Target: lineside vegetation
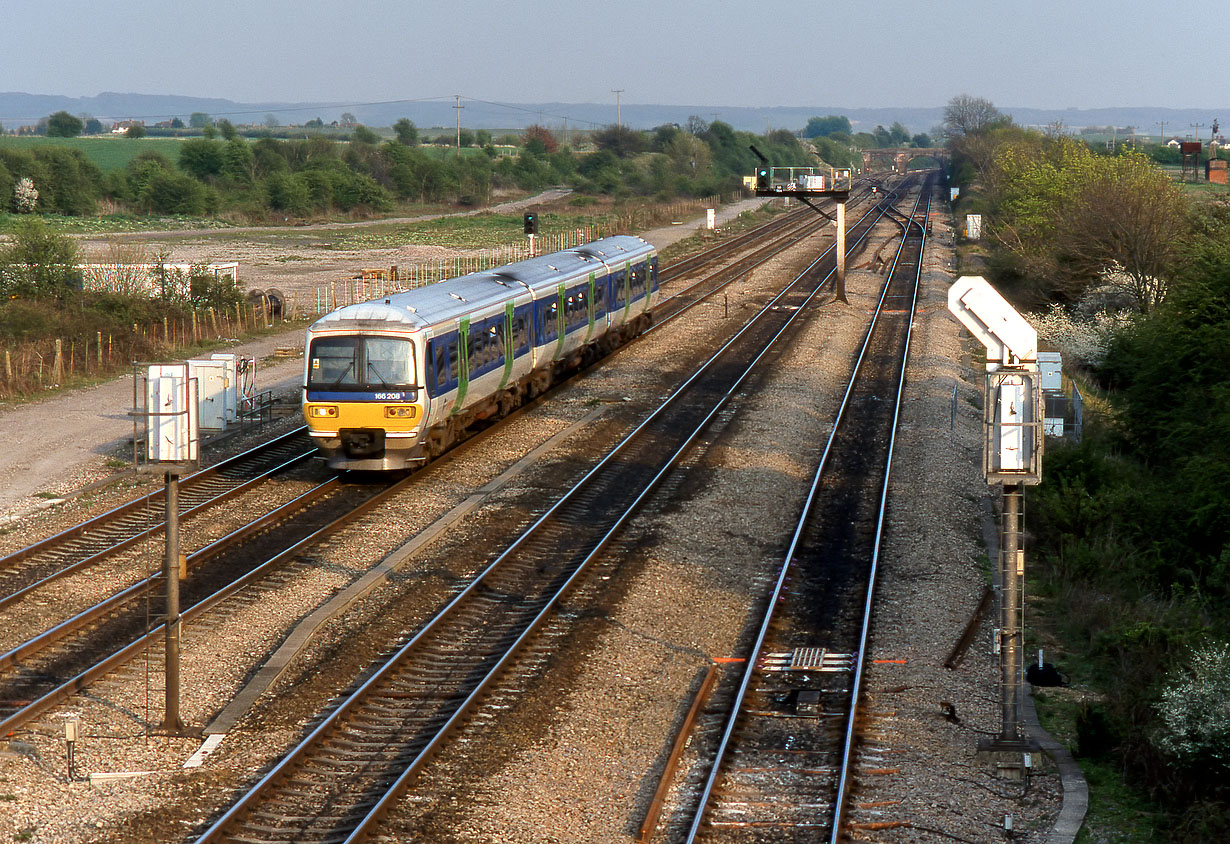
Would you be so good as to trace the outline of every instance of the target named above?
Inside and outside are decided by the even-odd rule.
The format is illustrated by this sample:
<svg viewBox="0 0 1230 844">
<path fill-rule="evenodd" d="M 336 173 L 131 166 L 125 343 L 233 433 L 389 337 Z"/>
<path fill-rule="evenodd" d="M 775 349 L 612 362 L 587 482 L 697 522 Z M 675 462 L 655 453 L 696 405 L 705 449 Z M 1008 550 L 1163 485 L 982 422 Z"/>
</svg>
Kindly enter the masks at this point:
<svg viewBox="0 0 1230 844">
<path fill-rule="evenodd" d="M 1108 155 L 1072 137 L 1023 129 L 983 111 L 979 122 L 950 133 L 955 178 L 962 191 L 957 213 L 982 212 L 988 234 L 977 268 L 1023 307 L 1038 309 L 1043 339 L 1057 343 L 1088 402 L 1083 441 L 1048 441 L 1042 485 L 1029 490 L 1026 521 L 1031 534 L 1029 623 L 1035 626 L 1032 636 L 1072 679 L 1070 688 L 1044 690 L 1038 695 L 1055 731 L 1067 737 L 1095 787 L 1087 840 L 1193 843 L 1230 840 L 1230 697 L 1226 693 L 1230 656 L 1230 370 L 1223 361 L 1230 344 L 1230 204 L 1225 200 L 1193 204 L 1173 179 L 1142 154 L 1117 149 Z"/>
</svg>

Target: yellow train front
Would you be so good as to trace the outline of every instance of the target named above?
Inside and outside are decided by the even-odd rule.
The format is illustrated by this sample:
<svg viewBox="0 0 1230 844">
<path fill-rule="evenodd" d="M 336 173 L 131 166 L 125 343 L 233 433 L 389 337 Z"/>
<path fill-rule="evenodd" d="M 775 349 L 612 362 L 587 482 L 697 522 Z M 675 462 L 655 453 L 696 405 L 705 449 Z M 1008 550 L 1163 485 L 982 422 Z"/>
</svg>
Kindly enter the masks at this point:
<svg viewBox="0 0 1230 844">
<path fill-rule="evenodd" d="M 614 236 L 579 247 L 339 309 L 321 318 L 307 330 L 303 413 L 313 440 L 333 468 L 374 471 L 405 469 L 445 451 L 475 421 L 501 416 L 546 388 L 563 372 L 618 345 L 651 325 L 651 300 L 657 289 L 657 259 L 653 247 L 638 237 Z"/>
</svg>

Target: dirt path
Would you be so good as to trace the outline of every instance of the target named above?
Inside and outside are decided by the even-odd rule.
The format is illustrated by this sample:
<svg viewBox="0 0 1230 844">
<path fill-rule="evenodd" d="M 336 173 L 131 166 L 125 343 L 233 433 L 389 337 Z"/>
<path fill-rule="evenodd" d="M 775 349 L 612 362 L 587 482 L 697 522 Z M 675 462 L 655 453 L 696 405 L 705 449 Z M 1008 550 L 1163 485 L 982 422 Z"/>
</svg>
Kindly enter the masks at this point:
<svg viewBox="0 0 1230 844">
<path fill-rule="evenodd" d="M 132 422 L 127 413 L 132 404 L 132 377 L 123 377 L 96 387 L 59 394 L 45 400 L 0 408 L 0 523 L 8 522 L 53 503 L 56 496 L 63 495 L 111 474 L 108 458 L 130 458 Z M 227 350 L 253 356 L 258 362 L 257 389 L 295 400 L 302 377 L 302 359 L 266 362 L 277 348 L 302 345 L 302 331 L 296 331 L 235 346 Z M 641 236 L 660 249 L 693 234 L 705 219 L 701 217 L 645 233 Z M 746 200 L 718 209 L 718 220 L 720 224 L 760 205 L 762 200 Z M 337 278 L 337 269 L 326 270 L 313 266 L 313 272 L 329 273 L 331 278 Z M 367 263 L 379 265 L 384 258 L 367 257 Z M 534 203 L 541 198 L 537 197 L 523 202 Z"/>
</svg>

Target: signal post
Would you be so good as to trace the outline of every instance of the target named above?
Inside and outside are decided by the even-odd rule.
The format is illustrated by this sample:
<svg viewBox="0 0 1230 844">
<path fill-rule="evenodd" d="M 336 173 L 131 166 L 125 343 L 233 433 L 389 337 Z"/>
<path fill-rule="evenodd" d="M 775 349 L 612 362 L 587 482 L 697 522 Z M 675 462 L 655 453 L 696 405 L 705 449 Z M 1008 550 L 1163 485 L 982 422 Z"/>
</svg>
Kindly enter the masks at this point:
<svg viewBox="0 0 1230 844">
<path fill-rule="evenodd" d="M 790 197 L 798 199 L 836 226 L 836 298 L 848 305 L 845 284 L 846 249 L 845 244 L 845 207 L 851 188 L 851 171 L 847 169 L 840 170 L 829 167 L 770 167 L 767 160 L 753 145 L 752 150 L 763 162 L 757 169 L 755 179 L 755 194 L 759 197 Z M 837 206 L 835 219 L 810 201 L 821 197 L 834 199 Z"/>
<path fill-rule="evenodd" d="M 149 365 L 146 372 L 134 371 L 134 451 L 144 441 L 144 453 L 134 453 L 134 464 L 142 471 L 158 472 L 165 476 L 165 552 L 163 562 L 163 576 L 167 591 L 164 621 L 165 658 L 165 698 L 164 717 L 160 729 L 169 734 L 184 734 L 184 725 L 180 716 L 180 629 L 179 584 L 185 573 L 185 559 L 180 549 L 178 510 L 179 477 L 197 467 L 199 460 L 199 401 L 197 380 L 189 376 L 189 368 L 186 364 Z"/>
<path fill-rule="evenodd" d="M 1021 777 L 1029 767 L 1029 755 L 1038 745 L 1023 734 L 1021 713 L 1023 678 L 1024 549 L 1021 544 L 1023 486 L 1040 484 L 1043 443 L 1043 412 L 1037 357 L 1037 332 L 982 277 L 962 276 L 949 288 L 948 309 L 987 349 L 984 403 L 984 474 L 989 484 L 1003 484 L 996 587 L 999 625 L 996 630 L 996 647 L 999 655 L 1001 727 L 997 737 L 979 743 L 979 750 L 998 758 L 1010 756 L 1015 761 L 998 763 L 1001 775 Z"/>
</svg>

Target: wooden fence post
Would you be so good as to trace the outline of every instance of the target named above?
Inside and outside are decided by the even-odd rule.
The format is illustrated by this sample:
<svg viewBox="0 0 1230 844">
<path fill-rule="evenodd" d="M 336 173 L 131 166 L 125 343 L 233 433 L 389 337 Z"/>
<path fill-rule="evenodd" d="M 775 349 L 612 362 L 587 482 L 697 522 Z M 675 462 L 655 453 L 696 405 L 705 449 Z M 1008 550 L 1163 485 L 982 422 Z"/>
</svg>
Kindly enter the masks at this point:
<svg viewBox="0 0 1230 844">
<path fill-rule="evenodd" d="M 55 384 L 59 384 L 62 380 L 63 365 L 62 356 L 62 339 L 58 338 L 55 341 L 55 351 L 52 375 L 52 380 Z"/>
</svg>

